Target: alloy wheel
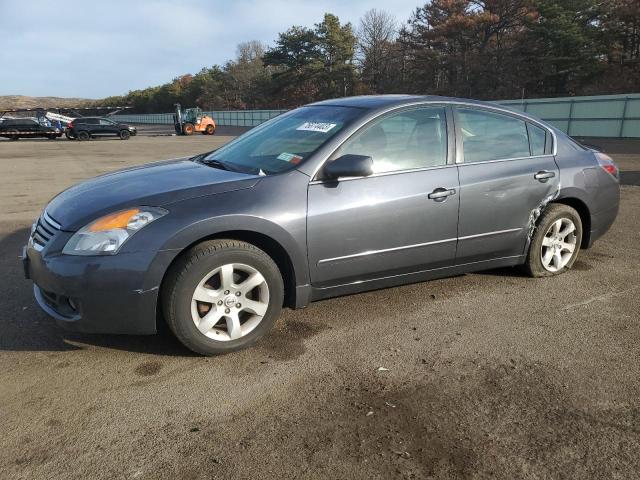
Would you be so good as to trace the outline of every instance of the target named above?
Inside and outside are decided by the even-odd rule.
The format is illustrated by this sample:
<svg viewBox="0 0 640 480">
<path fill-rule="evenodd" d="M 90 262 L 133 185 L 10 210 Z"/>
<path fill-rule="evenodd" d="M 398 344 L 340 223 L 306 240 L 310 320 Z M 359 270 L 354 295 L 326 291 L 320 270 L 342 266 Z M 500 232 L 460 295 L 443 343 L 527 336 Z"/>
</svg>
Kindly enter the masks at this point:
<svg viewBox="0 0 640 480">
<path fill-rule="evenodd" d="M 541 259 L 543 267 L 548 271 L 553 272 L 557 272 L 566 266 L 570 261 L 575 252 L 577 240 L 576 231 L 576 227 L 572 220 L 565 218 L 559 218 L 551 224 L 543 239 L 541 249 Z"/>
<path fill-rule="evenodd" d="M 267 283 L 263 275 L 257 270 L 249 265 L 237 263 L 223 265 L 208 273 L 196 287 L 191 299 L 191 315 L 196 328 L 204 335 L 214 340 L 221 341 L 227 341 L 236 340 L 248 334 L 257 327 L 266 313 L 269 305 L 269 291 Z"/>
</svg>

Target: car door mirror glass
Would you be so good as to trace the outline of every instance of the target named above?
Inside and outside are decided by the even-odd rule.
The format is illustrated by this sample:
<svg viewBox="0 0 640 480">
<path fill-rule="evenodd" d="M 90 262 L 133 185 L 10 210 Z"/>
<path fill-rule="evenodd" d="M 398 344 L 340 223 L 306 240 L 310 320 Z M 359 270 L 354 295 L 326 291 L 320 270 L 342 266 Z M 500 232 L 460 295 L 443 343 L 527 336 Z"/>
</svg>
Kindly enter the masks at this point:
<svg viewBox="0 0 640 480">
<path fill-rule="evenodd" d="M 346 154 L 330 162 L 325 166 L 324 170 L 325 178 L 330 179 L 337 179 L 341 177 L 359 177 L 368 176 L 373 173 L 373 162 L 372 157 L 364 155 L 350 154 Z"/>
</svg>

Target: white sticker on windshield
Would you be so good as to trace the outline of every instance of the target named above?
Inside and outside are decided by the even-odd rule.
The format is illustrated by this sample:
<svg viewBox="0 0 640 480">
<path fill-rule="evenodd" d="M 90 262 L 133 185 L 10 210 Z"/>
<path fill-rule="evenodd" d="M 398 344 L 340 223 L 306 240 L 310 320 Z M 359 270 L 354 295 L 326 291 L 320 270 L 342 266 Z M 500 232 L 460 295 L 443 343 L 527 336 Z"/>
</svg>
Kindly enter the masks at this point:
<svg viewBox="0 0 640 480">
<path fill-rule="evenodd" d="M 305 122 L 295 130 L 302 131 L 311 131 L 316 132 L 327 133 L 337 125 L 332 123 L 312 122 Z"/>
</svg>

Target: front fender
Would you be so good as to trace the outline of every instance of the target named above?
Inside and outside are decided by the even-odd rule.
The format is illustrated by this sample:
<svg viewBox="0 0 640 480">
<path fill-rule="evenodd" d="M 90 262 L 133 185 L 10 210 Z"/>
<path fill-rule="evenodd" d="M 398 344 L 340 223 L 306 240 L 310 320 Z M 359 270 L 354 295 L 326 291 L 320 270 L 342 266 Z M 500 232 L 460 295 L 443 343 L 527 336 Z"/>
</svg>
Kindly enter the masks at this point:
<svg viewBox="0 0 640 480">
<path fill-rule="evenodd" d="M 301 247 L 307 243 L 302 243 L 281 226 L 267 219 L 248 215 L 228 215 L 204 219 L 187 226 L 178 232 L 166 242 L 162 249 L 173 251 L 178 253 L 204 239 L 216 236 L 222 236 L 227 232 L 239 232 L 260 234 L 270 238 L 282 246 L 289 256 L 294 270 L 297 285 L 305 285 L 309 283 L 309 277 L 306 256 L 306 250 Z"/>
</svg>

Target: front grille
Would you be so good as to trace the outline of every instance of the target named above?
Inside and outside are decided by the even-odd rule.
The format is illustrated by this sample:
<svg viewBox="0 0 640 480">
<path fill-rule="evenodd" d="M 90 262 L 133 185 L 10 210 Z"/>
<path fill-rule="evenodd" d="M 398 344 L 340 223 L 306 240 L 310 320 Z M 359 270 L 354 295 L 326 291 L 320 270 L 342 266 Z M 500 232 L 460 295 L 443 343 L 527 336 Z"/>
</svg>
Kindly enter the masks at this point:
<svg viewBox="0 0 640 480">
<path fill-rule="evenodd" d="M 45 211 L 37 221 L 34 229 L 32 233 L 32 240 L 34 248 L 38 251 L 43 250 L 47 245 L 61 229 L 61 225 L 49 216 Z"/>
</svg>

